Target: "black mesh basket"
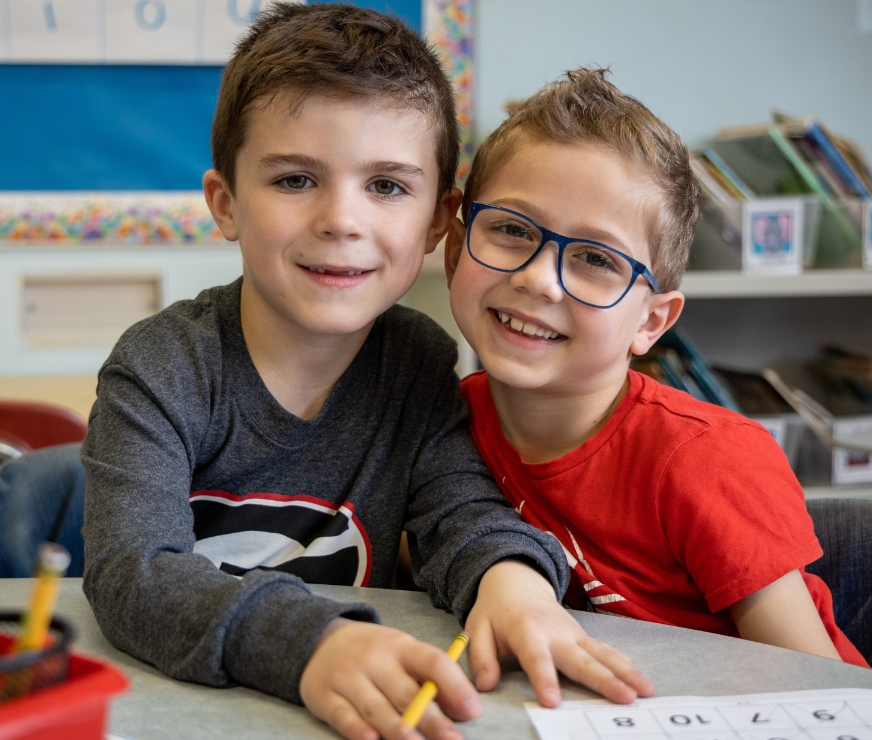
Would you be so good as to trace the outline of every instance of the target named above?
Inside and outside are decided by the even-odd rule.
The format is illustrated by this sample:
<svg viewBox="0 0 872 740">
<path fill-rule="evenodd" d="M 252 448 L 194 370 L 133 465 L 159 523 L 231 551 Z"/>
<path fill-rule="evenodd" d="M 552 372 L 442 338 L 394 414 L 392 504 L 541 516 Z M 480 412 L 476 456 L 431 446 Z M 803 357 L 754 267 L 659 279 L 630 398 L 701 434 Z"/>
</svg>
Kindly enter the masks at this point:
<svg viewBox="0 0 872 740">
<path fill-rule="evenodd" d="M 56 618 L 51 621 L 49 632 L 51 639 L 47 647 L 41 650 L 28 651 L 17 654 L 10 654 L 11 649 L 21 632 L 21 622 L 22 614 L 18 612 L 0 612 L 0 703 L 37 691 L 62 682 L 66 680 L 69 660 L 69 649 L 74 633 L 72 627 L 64 621 Z"/>
</svg>

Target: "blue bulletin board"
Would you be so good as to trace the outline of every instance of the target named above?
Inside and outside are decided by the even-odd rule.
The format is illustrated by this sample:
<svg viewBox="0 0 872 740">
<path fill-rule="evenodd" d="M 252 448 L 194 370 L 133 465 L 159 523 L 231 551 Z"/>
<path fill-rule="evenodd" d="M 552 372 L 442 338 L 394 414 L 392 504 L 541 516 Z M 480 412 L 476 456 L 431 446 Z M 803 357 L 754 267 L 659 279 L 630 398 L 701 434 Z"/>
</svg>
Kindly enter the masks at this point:
<svg viewBox="0 0 872 740">
<path fill-rule="evenodd" d="M 222 69 L 221 60 L 232 45 L 232 34 L 243 30 L 245 17 L 259 0 L 11 0 L 0 0 L 0 137 L 5 151 L 0 169 L 0 191 L 113 190 L 198 190 L 202 173 L 210 167 L 209 132 Z M 422 29 L 422 0 L 359 0 L 358 5 L 396 14 L 417 30 Z M 150 52 L 146 44 L 163 32 L 175 34 L 165 46 L 180 58 L 167 61 L 164 51 Z M 224 32 L 203 21 L 210 8 L 227 22 Z M 91 7 L 96 18 L 72 18 Z M 130 43 L 118 41 L 126 31 L 134 39 Z M 69 20 L 75 30 L 63 38 Z M 212 29 L 212 38 L 201 28 Z M 38 58 L 43 47 L 45 59 Z"/>
</svg>

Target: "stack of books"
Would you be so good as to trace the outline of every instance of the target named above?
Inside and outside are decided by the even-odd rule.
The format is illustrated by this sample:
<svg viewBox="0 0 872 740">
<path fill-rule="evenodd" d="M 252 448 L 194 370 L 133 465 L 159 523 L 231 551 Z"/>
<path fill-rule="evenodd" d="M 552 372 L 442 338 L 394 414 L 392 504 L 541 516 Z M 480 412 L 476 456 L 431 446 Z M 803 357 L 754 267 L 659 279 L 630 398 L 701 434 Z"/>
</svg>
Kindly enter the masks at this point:
<svg viewBox="0 0 872 740">
<path fill-rule="evenodd" d="M 872 170 L 859 146 L 835 134 L 814 118 L 794 118 L 774 112 L 772 123 L 724 130 L 692 154 L 691 163 L 703 190 L 703 221 L 690 266 L 699 269 L 712 268 L 707 262 L 730 262 L 730 247 L 734 253 L 733 262 L 740 259 L 742 224 L 742 204 L 763 198 L 782 197 L 805 197 L 817 207 L 806 221 L 805 267 L 860 267 L 862 262 L 861 237 L 863 225 L 863 202 L 872 198 Z M 705 249 L 719 249 L 723 254 L 713 256 L 698 253 Z M 717 264 L 721 267 L 736 268 L 737 264 Z M 712 247 L 714 235 L 722 243 Z"/>
</svg>

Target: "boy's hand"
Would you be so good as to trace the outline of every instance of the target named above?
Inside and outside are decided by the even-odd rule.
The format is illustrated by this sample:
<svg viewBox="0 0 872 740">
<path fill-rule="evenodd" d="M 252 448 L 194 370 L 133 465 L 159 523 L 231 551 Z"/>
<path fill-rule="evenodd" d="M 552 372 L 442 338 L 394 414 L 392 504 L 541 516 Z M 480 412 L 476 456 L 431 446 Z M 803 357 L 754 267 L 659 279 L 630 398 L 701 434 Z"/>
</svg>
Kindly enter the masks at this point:
<svg viewBox="0 0 872 740">
<path fill-rule="evenodd" d="M 300 692 L 305 704 L 315 716 L 329 724 L 350 740 L 377 740 L 382 737 L 388 740 L 420 738 L 422 734 L 431 740 L 460 740 L 462 735 L 449 717 L 459 720 L 471 719 L 481 712 L 480 698 L 460 667 L 438 648 L 418 641 L 406 633 L 381 626 L 339 618 L 333 621 L 319 640 L 301 677 Z M 419 725 L 420 734 L 401 721 L 401 714 L 412 701 L 423 682 L 431 678 L 439 688 L 438 701 L 429 707 Z"/>
<path fill-rule="evenodd" d="M 626 656 L 610 646 L 589 637 L 573 617 L 558 603 L 551 584 L 536 571 L 522 562 L 508 560 L 497 563 L 487 571 L 480 582 L 477 599 L 466 623 L 466 630 L 470 636 L 469 665 L 478 689 L 487 692 L 496 686 L 500 675 L 499 658 L 514 654 L 528 675 L 541 705 L 548 707 L 558 706 L 561 700 L 557 670 L 617 703 L 630 703 L 640 696 L 650 696 L 655 689 Z"/>
</svg>

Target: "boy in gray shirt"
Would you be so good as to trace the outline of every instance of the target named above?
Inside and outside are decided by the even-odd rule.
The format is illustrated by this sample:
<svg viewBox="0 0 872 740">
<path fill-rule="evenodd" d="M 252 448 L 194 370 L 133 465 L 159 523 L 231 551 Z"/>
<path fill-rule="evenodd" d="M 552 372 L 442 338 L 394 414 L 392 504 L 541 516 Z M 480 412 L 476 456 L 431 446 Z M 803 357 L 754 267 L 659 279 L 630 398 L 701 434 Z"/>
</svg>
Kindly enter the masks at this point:
<svg viewBox="0 0 872 740">
<path fill-rule="evenodd" d="M 121 338 L 103 368 L 82 454 L 87 473 L 85 590 L 102 630 L 114 644 L 175 677 L 215 685 L 242 683 L 305 705 L 349 738 L 409 736 L 399 716 L 425 678 L 440 686 L 440 708 L 430 707 L 420 727 L 430 738 L 459 736 L 452 720 L 474 717 L 481 705 L 466 677 L 440 650 L 382 626 L 368 605 L 338 603 L 311 594 L 305 582 L 391 587 L 401 531 L 408 530 L 416 578 L 439 607 L 452 610 L 472 634 L 470 664 L 474 674 L 493 676 L 499 656 L 517 654 L 544 705 L 560 703 L 555 668 L 620 702 L 652 690 L 626 657 L 588 637 L 559 604 L 569 573 L 556 539 L 523 523 L 502 498 L 469 440 L 451 340 L 424 315 L 393 305 L 415 281 L 424 258 L 445 234 L 461 195 L 453 186 L 458 147 L 452 92 L 433 53 L 401 23 L 358 7 L 273 5 L 253 24 L 224 73 L 212 135 L 214 165 L 202 181 L 207 201 L 226 239 L 240 241 L 244 276 L 232 285 L 211 289 L 134 326 Z"/>
</svg>

